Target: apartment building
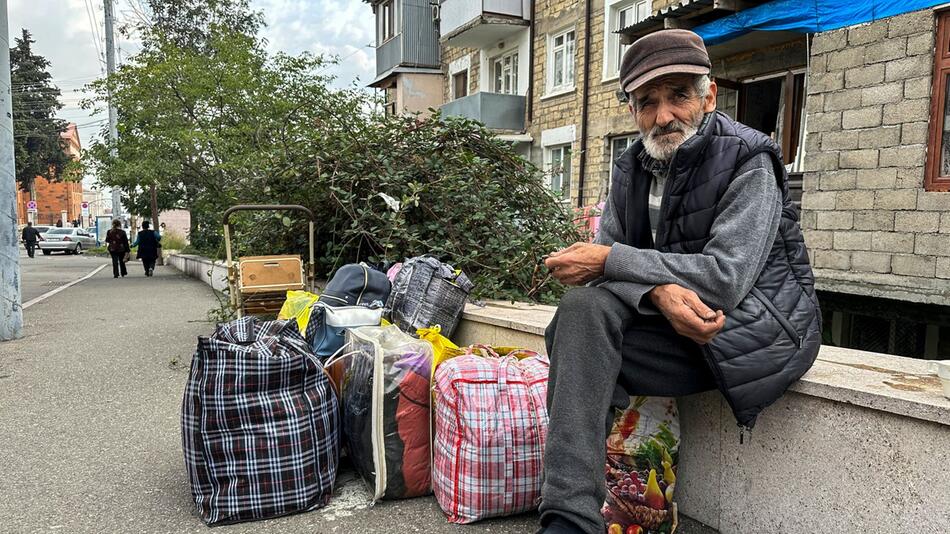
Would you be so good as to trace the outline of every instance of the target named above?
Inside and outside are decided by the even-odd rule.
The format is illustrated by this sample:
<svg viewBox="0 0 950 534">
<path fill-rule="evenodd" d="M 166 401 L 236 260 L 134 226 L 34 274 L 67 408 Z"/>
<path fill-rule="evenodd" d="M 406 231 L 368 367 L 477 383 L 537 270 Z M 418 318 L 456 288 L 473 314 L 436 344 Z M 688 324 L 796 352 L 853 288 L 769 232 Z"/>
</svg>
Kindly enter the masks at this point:
<svg viewBox="0 0 950 534">
<path fill-rule="evenodd" d="M 611 163 L 635 139 L 636 127 L 617 82 L 620 58 L 628 45 L 640 36 L 665 28 L 691 28 L 706 40 L 719 90 L 718 109 L 772 136 L 783 150 L 794 200 L 801 202 L 803 226 L 817 276 L 825 319 L 827 343 L 879 352 L 931 358 L 950 356 L 950 154 L 946 104 L 950 71 L 950 15 L 933 0 L 894 2 L 822 0 L 816 2 L 709 0 L 443 0 L 432 12 L 431 24 L 439 39 L 442 112 L 477 119 L 511 142 L 520 153 L 544 169 L 550 186 L 572 207 L 592 206 L 606 198 Z"/>
<path fill-rule="evenodd" d="M 384 91 L 386 112 L 391 114 L 404 113 L 426 113 L 441 106 L 442 75 L 438 37 L 433 21 L 433 7 L 428 0 L 368 0 L 375 16 L 376 42 L 376 77 L 369 86 Z"/>
</svg>

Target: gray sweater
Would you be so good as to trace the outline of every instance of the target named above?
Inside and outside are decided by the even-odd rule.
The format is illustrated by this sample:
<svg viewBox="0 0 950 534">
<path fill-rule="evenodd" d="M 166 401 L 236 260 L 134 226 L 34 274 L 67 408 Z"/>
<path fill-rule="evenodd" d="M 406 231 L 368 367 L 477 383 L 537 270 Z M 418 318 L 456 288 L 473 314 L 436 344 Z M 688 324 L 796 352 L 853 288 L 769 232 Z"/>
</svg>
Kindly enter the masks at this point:
<svg viewBox="0 0 950 534">
<path fill-rule="evenodd" d="M 718 204 L 718 213 L 709 232 L 711 238 L 700 254 L 668 253 L 650 249 L 640 249 L 623 244 L 624 234 L 611 196 L 607 201 L 594 243 L 612 246 L 606 262 L 604 277 L 591 283 L 608 289 L 641 314 L 659 313 L 644 296 L 657 285 L 677 284 L 695 291 L 703 302 L 715 310 L 732 311 L 748 293 L 765 264 L 781 220 L 782 199 L 770 157 L 763 153 L 754 157 L 737 169 L 735 177 Z"/>
</svg>

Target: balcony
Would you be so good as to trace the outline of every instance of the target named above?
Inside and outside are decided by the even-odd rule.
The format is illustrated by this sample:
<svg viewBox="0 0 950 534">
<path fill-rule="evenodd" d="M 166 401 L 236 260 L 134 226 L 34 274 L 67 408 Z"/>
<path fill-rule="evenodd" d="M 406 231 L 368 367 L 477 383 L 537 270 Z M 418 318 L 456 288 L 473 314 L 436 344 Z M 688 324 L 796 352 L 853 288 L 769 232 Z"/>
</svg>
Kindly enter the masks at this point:
<svg viewBox="0 0 950 534">
<path fill-rule="evenodd" d="M 377 76 L 381 75 L 391 70 L 402 63 L 403 59 L 402 48 L 402 34 L 393 37 L 376 48 L 376 71 Z"/>
<path fill-rule="evenodd" d="M 494 130 L 521 131 L 525 129 L 526 96 L 481 92 L 457 99 L 440 106 L 444 116 L 460 116 L 476 120 L 482 123 L 487 127 Z"/>
<path fill-rule="evenodd" d="M 481 48 L 505 39 L 528 26 L 530 16 L 529 3 L 522 0 L 442 0 L 440 8 L 440 40 L 446 46 Z"/>
</svg>

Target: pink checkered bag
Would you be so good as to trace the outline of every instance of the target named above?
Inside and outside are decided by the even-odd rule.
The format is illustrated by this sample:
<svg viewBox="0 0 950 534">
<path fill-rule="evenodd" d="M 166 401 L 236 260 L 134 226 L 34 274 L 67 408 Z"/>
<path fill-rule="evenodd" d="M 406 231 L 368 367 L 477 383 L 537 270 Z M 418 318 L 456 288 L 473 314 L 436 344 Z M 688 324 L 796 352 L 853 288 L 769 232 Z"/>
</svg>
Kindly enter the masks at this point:
<svg viewBox="0 0 950 534">
<path fill-rule="evenodd" d="M 476 345 L 464 350 L 468 353 L 442 362 L 435 371 L 435 433 L 432 483 L 436 498 L 451 523 L 469 523 L 489 517 L 517 514 L 535 509 L 540 501 L 543 453 L 548 423 L 546 401 L 549 361 L 545 356 L 527 350 L 492 348 Z"/>
</svg>

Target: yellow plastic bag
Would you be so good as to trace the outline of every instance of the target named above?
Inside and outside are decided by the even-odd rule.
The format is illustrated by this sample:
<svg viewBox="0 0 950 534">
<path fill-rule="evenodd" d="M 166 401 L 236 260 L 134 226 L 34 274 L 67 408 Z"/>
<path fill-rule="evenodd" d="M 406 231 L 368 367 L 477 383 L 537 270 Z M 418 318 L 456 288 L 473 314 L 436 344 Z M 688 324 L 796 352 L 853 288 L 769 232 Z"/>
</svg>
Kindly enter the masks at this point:
<svg viewBox="0 0 950 534">
<path fill-rule="evenodd" d="M 310 307 L 319 300 L 319 296 L 309 292 L 292 290 L 287 292 L 286 299 L 278 315 L 278 319 L 283 320 L 296 319 L 299 330 L 302 335 L 305 334 L 310 316 Z"/>
<path fill-rule="evenodd" d="M 459 347 L 450 340 L 441 334 L 441 326 L 434 326 L 434 327 L 418 329 L 417 334 L 421 339 L 429 341 L 432 345 L 434 350 L 433 354 L 432 375 L 434 377 L 435 368 L 444 361 L 462 353 Z"/>
</svg>

